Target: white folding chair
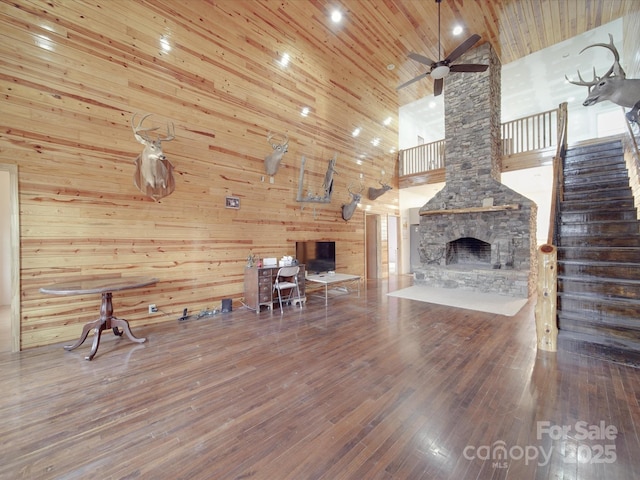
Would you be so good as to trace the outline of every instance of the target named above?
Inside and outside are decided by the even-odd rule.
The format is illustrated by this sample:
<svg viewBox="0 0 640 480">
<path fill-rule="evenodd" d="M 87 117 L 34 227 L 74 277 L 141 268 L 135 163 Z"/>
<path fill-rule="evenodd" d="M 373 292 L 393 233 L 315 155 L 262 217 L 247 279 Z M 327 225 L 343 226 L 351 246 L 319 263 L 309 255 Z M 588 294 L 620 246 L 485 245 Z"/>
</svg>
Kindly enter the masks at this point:
<svg viewBox="0 0 640 480">
<path fill-rule="evenodd" d="M 278 294 L 279 302 L 281 313 L 283 313 L 282 302 L 282 290 L 289 290 L 288 296 L 286 300 L 291 301 L 295 289 L 297 296 L 298 303 L 302 306 L 300 295 L 298 280 L 299 266 L 292 266 L 288 267 L 282 267 L 278 270 L 274 284 L 274 291 L 277 290 Z"/>
</svg>

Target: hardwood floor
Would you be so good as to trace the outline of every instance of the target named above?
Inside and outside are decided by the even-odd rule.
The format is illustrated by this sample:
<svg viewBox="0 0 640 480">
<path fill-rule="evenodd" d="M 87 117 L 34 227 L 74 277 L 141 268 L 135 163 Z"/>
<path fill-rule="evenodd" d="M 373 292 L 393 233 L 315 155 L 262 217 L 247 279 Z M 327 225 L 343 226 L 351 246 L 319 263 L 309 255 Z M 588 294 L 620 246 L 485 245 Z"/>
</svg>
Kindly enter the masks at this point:
<svg viewBox="0 0 640 480">
<path fill-rule="evenodd" d="M 239 309 L 207 319 L 170 322 L 150 327 L 131 325 L 136 335 L 148 337 L 147 344 L 135 344 L 106 332 L 94 361 L 84 361 L 90 343 L 68 353 L 59 345 L 0 355 L 0 452 L 0 479 L 60 479 L 320 479 L 630 479 L 639 478 L 640 378 L 638 369 L 566 352 L 537 354 L 532 300 L 516 316 L 507 317 L 388 297 L 386 292 L 410 285 L 410 278 L 400 277 L 389 281 L 369 282 L 360 295 L 333 297 L 326 308 L 322 299 L 311 298 L 303 309 L 286 307 L 284 314 Z"/>
</svg>

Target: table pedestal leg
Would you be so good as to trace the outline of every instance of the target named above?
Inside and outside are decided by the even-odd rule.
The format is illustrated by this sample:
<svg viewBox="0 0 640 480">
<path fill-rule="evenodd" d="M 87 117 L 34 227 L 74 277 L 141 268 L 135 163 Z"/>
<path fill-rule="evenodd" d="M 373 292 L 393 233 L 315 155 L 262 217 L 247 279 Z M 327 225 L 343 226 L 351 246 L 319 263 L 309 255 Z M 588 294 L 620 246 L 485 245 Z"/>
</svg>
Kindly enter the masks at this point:
<svg viewBox="0 0 640 480">
<path fill-rule="evenodd" d="M 124 332 L 130 340 L 137 343 L 142 343 L 146 341 L 146 338 L 141 338 L 135 337 L 131 331 L 129 324 L 126 320 L 117 318 L 113 316 L 112 298 L 112 293 L 102 293 L 102 298 L 99 319 L 85 324 L 80 338 L 72 345 L 64 346 L 64 350 L 72 350 L 80 346 L 86 339 L 90 330 L 94 329 L 94 337 L 92 347 L 89 355 L 84 358 L 91 361 L 97 352 L 99 346 L 102 330 L 111 329 L 116 336 L 122 336 Z"/>
<path fill-rule="evenodd" d="M 70 345 L 64 345 L 64 349 L 68 351 L 72 350 L 80 346 L 86 339 L 90 330 L 99 328 L 103 321 L 101 318 L 96 320 L 88 323 L 84 325 L 81 336 L 74 344 Z"/>
<path fill-rule="evenodd" d="M 128 338 L 132 341 L 138 343 L 144 343 L 146 340 L 146 338 L 139 338 L 134 335 L 133 334 L 130 328 L 128 321 L 111 316 L 110 323 L 112 327 L 115 332 L 119 326 L 123 331 L 118 334 L 121 335 L 125 333 Z"/>
</svg>

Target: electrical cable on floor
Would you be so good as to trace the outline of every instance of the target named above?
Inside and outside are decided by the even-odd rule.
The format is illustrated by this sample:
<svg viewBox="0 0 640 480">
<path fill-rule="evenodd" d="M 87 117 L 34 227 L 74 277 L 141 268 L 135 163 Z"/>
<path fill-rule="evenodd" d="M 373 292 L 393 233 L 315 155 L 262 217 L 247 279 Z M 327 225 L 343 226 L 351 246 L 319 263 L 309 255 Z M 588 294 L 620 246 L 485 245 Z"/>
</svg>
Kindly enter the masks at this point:
<svg viewBox="0 0 640 480">
<path fill-rule="evenodd" d="M 181 322 L 187 320 L 194 318 L 195 319 L 199 319 L 212 317 L 217 315 L 221 313 L 221 309 L 217 308 L 210 309 L 212 310 L 206 309 L 202 310 L 197 314 L 188 315 L 188 310 L 186 307 L 183 311 L 182 316 L 177 319 Z"/>
</svg>

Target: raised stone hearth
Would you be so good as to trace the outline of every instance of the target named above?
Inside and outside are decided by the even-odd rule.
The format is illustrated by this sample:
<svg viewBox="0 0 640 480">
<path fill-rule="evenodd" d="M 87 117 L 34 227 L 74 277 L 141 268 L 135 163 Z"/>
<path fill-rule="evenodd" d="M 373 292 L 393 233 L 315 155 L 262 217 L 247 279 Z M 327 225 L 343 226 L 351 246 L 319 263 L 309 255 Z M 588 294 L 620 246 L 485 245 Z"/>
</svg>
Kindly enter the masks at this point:
<svg viewBox="0 0 640 480">
<path fill-rule="evenodd" d="M 419 248 L 421 266 L 414 266 L 415 283 L 524 297 L 530 296 L 535 290 L 536 254 L 536 220 L 537 206 L 530 200 L 505 186 L 499 181 L 501 172 L 500 123 L 500 64 L 490 44 L 485 44 L 465 54 L 461 62 L 466 63 L 482 63 L 491 65 L 485 73 L 455 73 L 448 76 L 445 83 L 445 166 L 446 180 L 445 187 L 420 209 L 420 224 L 421 242 Z"/>
</svg>

